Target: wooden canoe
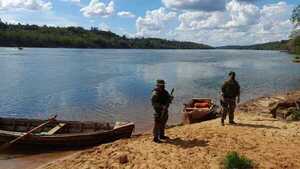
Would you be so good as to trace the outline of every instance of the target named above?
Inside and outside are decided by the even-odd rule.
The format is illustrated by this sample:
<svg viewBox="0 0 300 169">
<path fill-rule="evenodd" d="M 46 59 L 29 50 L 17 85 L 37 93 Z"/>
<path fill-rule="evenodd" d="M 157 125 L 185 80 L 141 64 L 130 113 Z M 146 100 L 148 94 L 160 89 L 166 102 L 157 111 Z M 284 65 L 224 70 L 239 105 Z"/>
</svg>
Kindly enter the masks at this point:
<svg viewBox="0 0 300 169">
<path fill-rule="evenodd" d="M 31 134 L 21 139 L 15 144 L 18 146 L 36 146 L 72 148 L 72 147 L 91 146 L 109 142 L 114 141 L 118 139 L 131 137 L 134 127 L 134 123 L 118 123 L 114 124 L 108 123 L 88 122 L 67 121 L 55 121 L 48 124 L 42 128 L 37 130 Z M 31 129 L 45 122 L 44 120 L 24 119 L 4 118 L 0 118 L 0 144 L 4 144 L 21 136 Z"/>
<path fill-rule="evenodd" d="M 183 124 L 189 124 L 199 122 L 216 118 L 217 114 L 217 106 L 212 99 L 206 98 L 192 98 L 190 102 L 186 104 L 184 104 L 184 107 L 182 112 L 183 116 Z"/>
</svg>

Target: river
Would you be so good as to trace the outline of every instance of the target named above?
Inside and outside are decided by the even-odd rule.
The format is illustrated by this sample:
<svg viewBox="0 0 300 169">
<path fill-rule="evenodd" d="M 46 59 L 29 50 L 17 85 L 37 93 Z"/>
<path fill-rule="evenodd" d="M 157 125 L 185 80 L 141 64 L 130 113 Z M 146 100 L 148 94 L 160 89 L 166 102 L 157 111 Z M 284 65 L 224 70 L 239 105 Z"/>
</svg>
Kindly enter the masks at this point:
<svg viewBox="0 0 300 169">
<path fill-rule="evenodd" d="M 58 49 L 26 48 L 22 50 L 11 48 L 0 48 L 0 117 L 46 118 L 53 114 L 58 114 L 58 118 L 66 120 L 101 121 L 131 121 L 136 123 L 137 132 L 149 129 L 152 124 L 152 116 L 153 112 L 150 101 L 151 93 L 157 79 L 166 79 L 168 90 L 175 88 L 175 99 L 170 108 L 170 123 L 178 123 L 181 118 L 182 103 L 186 102 L 192 97 L 210 97 L 217 100 L 221 85 L 226 78 L 229 71 L 235 71 L 242 90 L 241 96 L 243 101 L 256 97 L 276 92 L 282 92 L 300 88 L 300 66 L 291 61 L 292 56 L 286 53 L 275 51 L 229 50 L 128 50 L 106 49 Z"/>
<path fill-rule="evenodd" d="M 157 78 L 166 80 L 168 90 L 175 88 L 175 99 L 170 108 L 170 123 L 180 122 L 181 116 L 182 103 L 186 102 L 193 97 L 210 97 L 217 100 L 220 91 L 220 87 L 230 71 L 235 71 L 242 90 L 241 96 L 243 101 L 272 93 L 283 92 L 300 89 L 300 65 L 291 61 L 292 55 L 276 51 L 228 50 L 127 50 L 105 49 L 53 49 L 27 48 L 20 50 L 13 48 L 0 48 L 0 117 L 46 118 L 53 114 L 58 114 L 58 118 L 66 120 L 99 121 L 135 121 L 137 132 L 151 129 L 153 118 L 153 112 L 150 101 L 151 93 Z M 38 153 L 23 157 L 24 154 L 10 155 L 0 155 L 1 167 L 8 168 L 32 168 L 68 154 L 69 152 L 59 153 Z"/>
</svg>

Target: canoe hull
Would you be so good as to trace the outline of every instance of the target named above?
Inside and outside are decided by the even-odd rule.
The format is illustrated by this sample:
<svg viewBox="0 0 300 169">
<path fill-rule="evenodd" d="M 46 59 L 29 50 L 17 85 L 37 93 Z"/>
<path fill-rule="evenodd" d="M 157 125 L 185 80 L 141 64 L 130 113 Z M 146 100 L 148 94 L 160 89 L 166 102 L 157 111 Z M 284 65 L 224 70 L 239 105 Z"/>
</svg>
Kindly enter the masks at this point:
<svg viewBox="0 0 300 169">
<path fill-rule="evenodd" d="M 53 147 L 71 148 L 73 147 L 92 146 L 114 141 L 119 139 L 126 138 L 130 138 L 134 129 L 134 123 L 128 123 L 121 126 L 104 131 L 97 131 L 78 133 L 63 133 L 51 135 L 40 135 L 35 133 L 31 134 L 16 142 L 14 146 L 26 146 Z M 0 130 L 0 144 L 6 143 L 19 137 L 20 135 L 18 132 L 14 133 Z"/>
</svg>

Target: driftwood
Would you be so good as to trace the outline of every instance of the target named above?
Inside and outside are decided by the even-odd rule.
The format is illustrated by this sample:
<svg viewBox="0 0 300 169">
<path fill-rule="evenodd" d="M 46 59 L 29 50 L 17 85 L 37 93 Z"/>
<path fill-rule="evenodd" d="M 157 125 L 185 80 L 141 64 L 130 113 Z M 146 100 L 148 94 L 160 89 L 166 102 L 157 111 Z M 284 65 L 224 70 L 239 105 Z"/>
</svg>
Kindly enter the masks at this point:
<svg viewBox="0 0 300 169">
<path fill-rule="evenodd" d="M 288 110 L 289 108 L 296 107 L 298 111 L 299 109 L 299 105 L 300 101 L 286 100 L 287 101 L 283 101 L 278 103 L 272 108 L 270 112 L 274 118 L 277 118 L 278 116 L 284 119 L 285 119 L 290 115 L 287 111 L 287 114 L 280 112 L 279 110 Z"/>
</svg>

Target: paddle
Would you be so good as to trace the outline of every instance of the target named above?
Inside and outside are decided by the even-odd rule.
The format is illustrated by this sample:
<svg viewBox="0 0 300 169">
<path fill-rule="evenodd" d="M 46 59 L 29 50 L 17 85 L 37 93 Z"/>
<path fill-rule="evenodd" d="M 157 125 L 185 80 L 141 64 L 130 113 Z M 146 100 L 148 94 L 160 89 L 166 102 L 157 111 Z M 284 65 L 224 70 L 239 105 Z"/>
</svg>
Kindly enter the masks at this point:
<svg viewBox="0 0 300 169">
<path fill-rule="evenodd" d="M 56 116 L 50 118 L 45 122 L 38 126 L 30 130 L 26 133 L 18 137 L 13 140 L 12 140 L 9 142 L 2 145 L 1 144 L 0 151 L 2 151 L 8 148 L 15 143 L 21 139 L 29 135 L 35 131 L 43 127 L 52 122 L 56 120 L 57 115 L 54 115 Z"/>
</svg>

